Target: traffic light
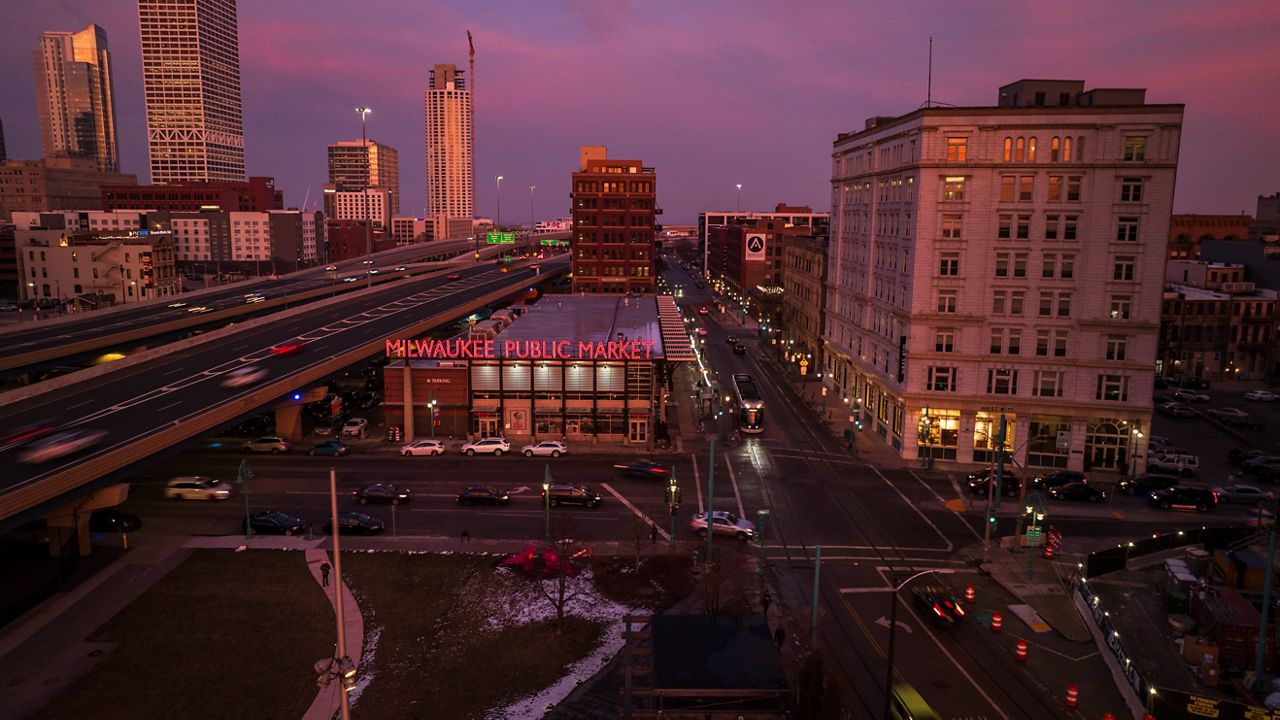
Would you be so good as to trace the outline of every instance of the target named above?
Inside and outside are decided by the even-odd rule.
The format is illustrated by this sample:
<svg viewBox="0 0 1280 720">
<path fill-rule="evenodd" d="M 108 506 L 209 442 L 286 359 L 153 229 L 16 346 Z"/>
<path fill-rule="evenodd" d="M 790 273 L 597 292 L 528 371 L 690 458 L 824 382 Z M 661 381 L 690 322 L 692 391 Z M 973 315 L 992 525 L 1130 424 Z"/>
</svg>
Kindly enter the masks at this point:
<svg viewBox="0 0 1280 720">
<path fill-rule="evenodd" d="M 997 516 L 993 511 L 988 514 L 988 523 L 994 526 L 997 522 Z"/>
<path fill-rule="evenodd" d="M 856 418 L 854 421 L 854 427 L 857 432 L 861 432 L 863 429 L 863 424 L 860 418 Z"/>
</svg>

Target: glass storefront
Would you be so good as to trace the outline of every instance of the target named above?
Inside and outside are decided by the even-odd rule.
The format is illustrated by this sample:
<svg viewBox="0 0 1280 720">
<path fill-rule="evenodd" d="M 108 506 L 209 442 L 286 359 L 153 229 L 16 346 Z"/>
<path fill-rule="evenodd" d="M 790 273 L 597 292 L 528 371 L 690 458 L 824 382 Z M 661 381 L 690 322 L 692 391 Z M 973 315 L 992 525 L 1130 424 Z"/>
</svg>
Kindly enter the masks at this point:
<svg viewBox="0 0 1280 720">
<path fill-rule="evenodd" d="M 1070 439 L 1070 418 L 1055 416 L 1033 416 L 1030 421 L 1027 460 L 1027 466 L 1032 467 L 1064 468 L 1068 467 Z"/>
<path fill-rule="evenodd" d="M 1129 430 L 1127 421 L 1114 419 L 1096 419 L 1087 425 L 1084 467 L 1086 471 L 1093 469 L 1112 470 L 1128 472 Z"/>
<path fill-rule="evenodd" d="M 999 445 L 997 441 L 1000 435 L 1000 414 L 981 411 L 975 417 L 973 437 L 973 461 L 979 463 L 991 463 L 995 462 Z M 1012 414 L 1006 414 L 1005 440 L 1003 444 L 1006 460 L 1011 459 L 1011 451 L 1017 447 L 1016 436 L 1016 416 Z"/>
<path fill-rule="evenodd" d="M 954 460 L 957 455 L 960 421 L 960 412 L 956 410 L 926 409 L 926 414 L 922 414 L 918 440 L 920 457 Z"/>
</svg>

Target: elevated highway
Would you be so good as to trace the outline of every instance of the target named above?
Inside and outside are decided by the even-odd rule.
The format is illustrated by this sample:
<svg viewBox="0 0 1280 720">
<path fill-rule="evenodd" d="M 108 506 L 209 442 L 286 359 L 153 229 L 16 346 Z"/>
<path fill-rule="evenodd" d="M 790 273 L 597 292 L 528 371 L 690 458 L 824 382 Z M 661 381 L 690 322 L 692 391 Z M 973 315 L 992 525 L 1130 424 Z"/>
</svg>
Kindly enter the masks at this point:
<svg viewBox="0 0 1280 720">
<path fill-rule="evenodd" d="M 49 390 L 37 393 L 19 391 L 0 396 L 0 428 L 11 429 L 41 420 L 61 428 L 106 431 L 95 447 L 39 464 L 20 463 L 20 447 L 0 447 L 0 528 L 56 507 L 70 497 L 109 483 L 119 471 L 179 444 L 225 426 L 259 408 L 287 402 L 294 391 L 324 379 L 347 366 L 384 349 L 385 339 L 424 332 L 488 305 L 522 293 L 536 284 L 551 281 L 569 269 L 568 254 L 540 261 L 540 270 L 519 262 L 506 273 L 493 263 L 402 279 L 201 336 L 196 343 L 135 361 L 123 361 L 51 381 Z M 223 386 L 229 372 L 251 365 L 266 369 L 268 376 L 254 385 L 234 389 Z M 277 356 L 270 349 L 286 343 L 302 345 L 301 353 Z"/>
<path fill-rule="evenodd" d="M 282 275 L 275 279 L 261 278 L 141 303 L 0 329 L 0 342 L 6 350 L 0 357 L 0 371 L 46 364 L 134 341 L 161 336 L 185 329 L 254 315 L 394 281 L 403 277 L 438 270 L 440 262 L 451 261 L 461 268 L 475 263 L 473 240 L 455 240 L 398 247 L 362 258 L 338 262 L 333 272 L 320 266 Z M 480 261 L 494 258 L 505 246 L 483 246 Z M 404 266 L 405 270 L 396 273 L 395 268 Z M 353 277 L 359 281 L 344 282 Z"/>
</svg>

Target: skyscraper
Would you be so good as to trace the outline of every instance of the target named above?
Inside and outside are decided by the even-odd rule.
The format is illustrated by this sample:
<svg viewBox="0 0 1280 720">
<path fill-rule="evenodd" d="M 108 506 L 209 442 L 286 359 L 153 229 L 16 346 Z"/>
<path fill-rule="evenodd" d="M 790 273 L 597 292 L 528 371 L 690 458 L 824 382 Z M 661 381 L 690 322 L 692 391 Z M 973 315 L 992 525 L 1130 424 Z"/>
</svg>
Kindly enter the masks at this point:
<svg viewBox="0 0 1280 720">
<path fill-rule="evenodd" d="M 157 184 L 184 181 L 244 181 L 244 149 L 236 5 L 235 0 L 138 0 L 147 118 L 151 181 Z"/>
<path fill-rule="evenodd" d="M 368 139 L 362 147 L 362 140 L 337 142 L 328 146 L 328 181 L 336 192 L 362 192 L 370 187 L 390 193 L 390 215 L 399 214 L 399 196 L 398 152 L 393 148 Z"/>
<path fill-rule="evenodd" d="M 471 120 L 471 93 L 466 88 L 463 72 L 451 64 L 437 64 L 431 72 L 429 87 L 424 97 L 426 124 L 427 170 L 429 213 L 450 218 L 472 218 L 474 214 L 474 169 L 472 165 L 473 130 Z"/>
<path fill-rule="evenodd" d="M 111 68 L 105 31 L 96 24 L 78 32 L 49 31 L 42 35 L 39 47 L 33 54 L 36 92 L 43 153 L 46 158 L 70 157 L 94 160 L 100 172 L 117 172 L 118 159 Z"/>
</svg>

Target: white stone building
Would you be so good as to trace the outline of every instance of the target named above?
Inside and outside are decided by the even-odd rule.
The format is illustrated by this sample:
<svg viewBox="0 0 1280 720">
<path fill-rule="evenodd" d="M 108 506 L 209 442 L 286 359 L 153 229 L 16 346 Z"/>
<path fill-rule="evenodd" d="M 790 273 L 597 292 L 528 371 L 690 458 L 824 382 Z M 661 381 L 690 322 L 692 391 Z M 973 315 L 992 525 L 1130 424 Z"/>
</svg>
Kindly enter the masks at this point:
<svg viewBox="0 0 1280 720">
<path fill-rule="evenodd" d="M 924 108 L 900 117 L 872 117 L 864 130 L 840 135 L 833 145 L 831 242 L 829 248 L 825 380 L 861 414 L 866 431 L 877 434 L 905 458 L 922 457 L 967 463 L 993 462 L 1002 413 L 1007 420 L 1006 449 L 1015 466 L 1140 472 L 1145 466 L 1165 258 L 1183 114 L 1182 104 L 1145 105 L 1145 90 L 1085 90 L 1081 81 L 1024 81 L 1001 88 L 998 107 Z"/>
</svg>

